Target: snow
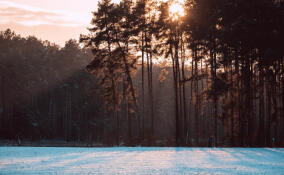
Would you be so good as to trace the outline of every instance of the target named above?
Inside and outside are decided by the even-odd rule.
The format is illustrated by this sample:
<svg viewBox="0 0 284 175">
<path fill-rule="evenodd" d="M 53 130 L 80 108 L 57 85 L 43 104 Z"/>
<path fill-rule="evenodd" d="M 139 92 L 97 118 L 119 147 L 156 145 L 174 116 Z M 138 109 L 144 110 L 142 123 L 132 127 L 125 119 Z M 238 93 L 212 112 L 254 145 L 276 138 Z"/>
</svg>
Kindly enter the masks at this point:
<svg viewBox="0 0 284 175">
<path fill-rule="evenodd" d="M 219 174 L 271 174 L 276 175 L 284 174 L 284 148 L 173 148 L 165 147 L 161 148 L 155 147 L 150 148 L 140 147 L 129 148 L 125 147 L 101 148 L 80 148 L 48 147 L 0 147 L 0 174 L 22 175 L 27 174 Z"/>
</svg>

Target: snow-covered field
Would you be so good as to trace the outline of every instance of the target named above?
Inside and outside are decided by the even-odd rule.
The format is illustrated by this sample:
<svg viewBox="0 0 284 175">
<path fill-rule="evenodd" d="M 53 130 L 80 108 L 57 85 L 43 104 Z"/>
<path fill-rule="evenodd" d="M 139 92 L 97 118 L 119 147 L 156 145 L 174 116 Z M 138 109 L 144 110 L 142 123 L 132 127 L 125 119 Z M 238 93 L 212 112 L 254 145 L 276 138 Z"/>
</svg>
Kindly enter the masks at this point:
<svg viewBox="0 0 284 175">
<path fill-rule="evenodd" d="M 129 148 L 125 147 L 121 148 L 65 148 L 40 147 L 0 147 L 0 174 L 54 174 L 145 174 L 264 174 L 271 175 L 284 174 L 284 149 L 270 148 L 166 148 L 141 148 L 143 147 Z"/>
</svg>

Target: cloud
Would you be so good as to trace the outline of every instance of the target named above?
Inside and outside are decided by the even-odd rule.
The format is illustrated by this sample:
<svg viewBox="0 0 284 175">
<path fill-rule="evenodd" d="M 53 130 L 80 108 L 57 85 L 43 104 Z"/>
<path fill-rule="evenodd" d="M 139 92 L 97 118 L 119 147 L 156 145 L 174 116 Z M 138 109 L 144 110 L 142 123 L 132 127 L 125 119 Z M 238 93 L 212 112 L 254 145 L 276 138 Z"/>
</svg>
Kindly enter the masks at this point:
<svg viewBox="0 0 284 175">
<path fill-rule="evenodd" d="M 44 24 L 61 24 L 61 23 L 65 24 L 66 22 L 62 20 L 57 20 L 60 19 L 61 15 L 55 13 L 39 11 L 31 11 L 14 7 L 9 7 L 5 8 L 2 8 L 0 12 L 0 16 L 4 18 L 1 18 L 0 22 L 5 23 L 10 22 L 14 22 L 23 24 L 27 23 L 28 25 L 36 22 L 40 22 Z"/>
<path fill-rule="evenodd" d="M 34 7 L 6 1 L 1 1 L 0 4 L 0 24 L 11 23 L 16 23 L 28 26 L 33 26 L 41 24 L 45 24 L 63 26 L 86 26 L 89 22 L 91 17 L 78 13 L 62 11 L 49 11 L 47 10 Z"/>
<path fill-rule="evenodd" d="M 31 15 L 35 16 L 33 15 L 46 16 L 56 16 L 59 14 L 49 12 L 39 11 L 34 11 L 22 9 L 15 7 L 5 7 L 7 8 L 2 8 L 0 14 L 4 16 L 12 16 L 27 15 Z"/>
</svg>

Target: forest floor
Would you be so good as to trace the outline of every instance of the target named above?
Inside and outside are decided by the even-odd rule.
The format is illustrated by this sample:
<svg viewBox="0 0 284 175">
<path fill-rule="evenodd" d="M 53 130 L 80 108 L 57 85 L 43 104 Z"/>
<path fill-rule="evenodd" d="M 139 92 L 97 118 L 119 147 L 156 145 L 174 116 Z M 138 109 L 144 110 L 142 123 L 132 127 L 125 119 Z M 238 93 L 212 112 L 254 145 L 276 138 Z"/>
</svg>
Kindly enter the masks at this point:
<svg viewBox="0 0 284 175">
<path fill-rule="evenodd" d="M 0 174 L 12 174 L 10 175 L 25 174 L 270 174 L 276 175 L 284 174 L 284 148 L 185 148 L 163 147 L 130 147 L 94 148 L 48 147 L 0 147 Z"/>
</svg>

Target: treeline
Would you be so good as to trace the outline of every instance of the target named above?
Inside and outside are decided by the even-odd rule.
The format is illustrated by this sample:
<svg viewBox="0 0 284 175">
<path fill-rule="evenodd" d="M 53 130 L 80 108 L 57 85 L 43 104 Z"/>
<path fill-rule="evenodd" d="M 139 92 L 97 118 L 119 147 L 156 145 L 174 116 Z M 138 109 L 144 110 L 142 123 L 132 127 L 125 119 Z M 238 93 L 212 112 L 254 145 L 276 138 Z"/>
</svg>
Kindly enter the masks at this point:
<svg viewBox="0 0 284 175">
<path fill-rule="evenodd" d="M 284 37 L 284 2 L 280 0 L 241 0 L 237 1 L 229 0 L 202 0 L 174 1 L 136 0 L 138 1 L 123 0 L 118 4 L 113 3 L 109 0 L 100 0 L 98 6 L 98 10 L 93 13 L 92 26 L 90 30 L 90 35 L 82 36 L 80 40 L 87 48 L 91 49 L 94 57 L 93 61 L 87 66 L 87 70 L 98 78 L 103 87 L 107 110 L 112 113 L 114 142 L 119 145 L 121 141 L 121 121 L 119 115 L 122 111 L 127 123 L 127 141 L 129 145 L 145 144 L 153 145 L 157 143 L 157 136 L 159 121 L 155 112 L 155 108 L 161 106 L 155 100 L 168 94 L 159 93 L 159 86 L 155 86 L 158 79 L 153 78 L 154 62 L 162 62 L 165 68 L 161 70 L 161 80 L 167 71 L 171 76 L 172 85 L 167 87 L 170 91 L 172 98 L 168 99 L 174 112 L 174 120 L 168 120 L 174 122 L 175 146 L 203 146 L 212 141 L 215 146 L 264 146 L 283 145 L 284 111 L 284 49 L 282 44 Z M 133 75 L 141 62 L 140 84 L 136 87 Z M 181 5 L 184 9 L 172 10 Z M 133 130 L 133 119 L 135 119 L 135 130 Z"/>
<path fill-rule="evenodd" d="M 68 40 L 63 48 L 46 41 L 42 41 L 32 36 L 26 38 L 22 37 L 8 29 L 5 31 L 0 32 L 0 120 L 0 142 L 10 140 L 14 140 L 14 144 L 18 142 L 24 145 L 38 145 L 43 144 L 48 145 L 83 146 L 100 145 L 111 146 L 116 144 L 114 135 L 113 134 L 117 132 L 113 120 L 112 111 L 108 109 L 108 105 L 103 95 L 103 89 L 96 79 L 86 71 L 86 66 L 92 61 L 92 55 L 89 49 L 80 47 L 79 43 L 74 40 Z M 174 97 L 171 93 L 171 77 L 169 77 L 162 82 L 156 80 L 153 85 L 160 88 L 155 90 L 155 94 L 159 95 L 153 102 L 160 105 L 155 107 L 154 112 L 156 118 L 157 124 L 155 124 L 157 145 L 163 146 L 170 145 L 174 145 L 173 104 L 170 100 Z M 138 145 L 136 128 L 137 124 L 137 118 L 126 118 L 127 114 L 122 110 L 118 111 L 119 125 L 120 145 L 134 145 Z M 139 69 L 133 78 L 134 87 L 138 87 L 139 94 L 141 92 L 141 79 L 141 69 Z M 153 79 L 158 80 L 162 70 L 159 66 L 154 66 L 153 71 Z M 146 117 L 144 119 L 144 125 L 146 129 L 150 127 L 149 123 L 150 119 Z M 142 145 L 149 145 L 147 139 Z M 130 144 L 129 139 L 129 132 L 132 139 Z M 144 138 L 149 138 L 147 132 Z M 146 96 L 145 100 L 149 101 Z"/>
<path fill-rule="evenodd" d="M 85 67 L 90 60 L 90 51 L 80 48 L 79 44 L 74 40 L 69 40 L 63 48 L 46 41 L 42 41 L 34 37 L 23 38 L 8 29 L 0 33 L 0 134 L 0 139 L 18 139 L 36 141 L 44 139 L 54 139 L 70 141 L 88 141 L 93 135 L 97 135 L 101 139 L 103 139 L 103 125 L 98 125 L 96 120 L 102 120 L 103 112 L 100 108 L 104 101 L 99 98 L 101 89 L 93 78 L 85 71 Z"/>
</svg>

